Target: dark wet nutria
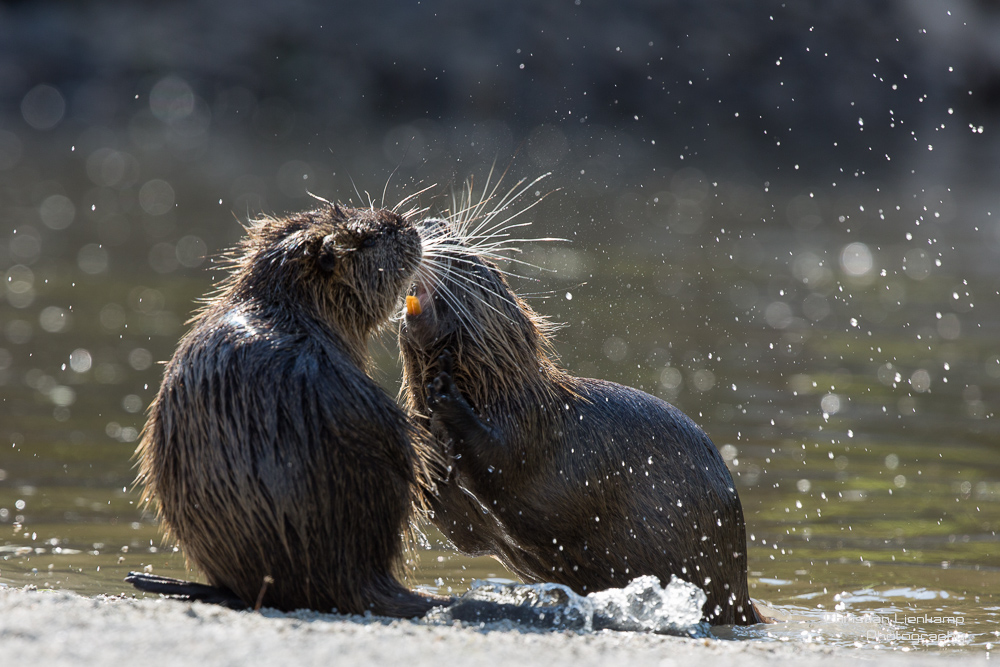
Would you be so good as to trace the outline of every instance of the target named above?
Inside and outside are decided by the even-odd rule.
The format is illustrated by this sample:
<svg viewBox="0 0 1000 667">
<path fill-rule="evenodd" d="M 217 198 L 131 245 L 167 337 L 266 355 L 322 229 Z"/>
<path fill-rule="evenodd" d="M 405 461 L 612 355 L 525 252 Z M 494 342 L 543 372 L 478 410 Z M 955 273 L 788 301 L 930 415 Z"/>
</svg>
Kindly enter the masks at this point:
<svg viewBox="0 0 1000 667">
<path fill-rule="evenodd" d="M 164 527 L 213 587 L 231 592 L 245 605 L 291 610 L 299 608 L 405 617 L 420 615 L 442 601 L 410 592 L 396 579 L 403 563 L 404 534 L 427 458 L 418 454 L 419 436 L 401 409 L 366 373 L 368 337 L 392 315 L 421 258 L 420 236 L 407 218 L 392 211 L 330 205 L 322 209 L 256 222 L 235 254 L 231 274 L 199 313 L 168 364 L 137 452 L 140 485 L 157 508 Z M 138 587 L 163 592 L 182 591 L 168 580 L 138 575 L 132 578 Z"/>
<path fill-rule="evenodd" d="M 432 431 L 450 464 L 449 476 L 430 498 L 434 522 L 461 551 L 471 555 L 491 554 L 527 582 L 563 583 L 580 594 L 624 585 L 639 575 L 657 575 L 665 585 L 672 574 L 700 586 L 707 594 L 704 617 L 713 624 L 752 624 L 762 621 L 748 595 L 745 517 L 733 481 L 718 451 L 701 428 L 671 404 L 635 389 L 601 380 L 576 378 L 555 363 L 547 323 L 511 290 L 501 271 L 489 259 L 498 229 L 490 229 L 490 214 L 474 230 L 481 203 L 446 221 L 433 220 L 423 223 L 425 268 L 420 269 L 413 292 L 421 307 L 409 309 L 400 331 L 405 397 L 410 414 Z"/>
</svg>

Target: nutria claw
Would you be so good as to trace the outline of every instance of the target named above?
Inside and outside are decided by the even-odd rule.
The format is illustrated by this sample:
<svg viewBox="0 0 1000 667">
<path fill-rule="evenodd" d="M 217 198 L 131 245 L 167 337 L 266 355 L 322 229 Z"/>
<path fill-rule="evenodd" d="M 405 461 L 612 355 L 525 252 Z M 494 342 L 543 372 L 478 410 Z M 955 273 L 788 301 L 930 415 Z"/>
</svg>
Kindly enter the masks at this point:
<svg viewBox="0 0 1000 667">
<path fill-rule="evenodd" d="M 453 358 L 449 350 L 445 349 L 438 357 L 439 374 L 426 386 L 426 400 L 429 408 L 433 411 L 447 403 L 452 405 L 461 397 L 456 395 L 452 378 Z"/>
<path fill-rule="evenodd" d="M 442 371 L 432 382 L 427 385 L 426 400 L 429 408 L 434 411 L 446 404 L 453 404 L 456 398 L 454 391 L 454 384 L 451 376 L 447 371 Z"/>
<path fill-rule="evenodd" d="M 454 362 L 454 358 L 449 348 L 445 348 L 438 357 L 438 364 L 441 373 L 446 374 L 450 376 L 453 372 Z"/>
</svg>

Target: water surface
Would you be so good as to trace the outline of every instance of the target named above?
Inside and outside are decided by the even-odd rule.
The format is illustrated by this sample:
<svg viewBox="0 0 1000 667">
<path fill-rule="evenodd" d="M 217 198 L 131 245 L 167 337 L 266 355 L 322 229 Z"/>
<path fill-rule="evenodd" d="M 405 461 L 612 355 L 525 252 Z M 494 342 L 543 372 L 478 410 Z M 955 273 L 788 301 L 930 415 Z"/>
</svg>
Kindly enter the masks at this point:
<svg viewBox="0 0 1000 667">
<path fill-rule="evenodd" d="M 763 629 L 717 631 L 717 635 L 888 648 L 983 650 L 996 641 L 1000 475 L 996 411 L 1000 393 L 1000 264 L 994 261 L 1000 237 L 989 197 L 955 191 L 823 192 L 808 188 L 767 188 L 720 182 L 692 168 L 652 187 L 599 195 L 569 175 L 553 177 L 558 191 L 533 210 L 531 235 L 565 237 L 566 243 L 527 244 L 524 257 L 541 269 L 526 268 L 516 286 L 538 311 L 566 324 L 556 337 L 562 363 L 578 374 L 620 381 L 671 400 L 706 428 L 734 473 L 748 521 L 751 593 L 786 621 Z M 130 569 L 191 578 L 180 552 L 165 543 L 132 487 L 134 447 L 161 372 L 198 298 L 218 276 L 210 259 L 239 235 L 232 209 L 204 195 L 162 210 L 128 201 L 142 187 L 118 188 L 114 214 L 103 217 L 86 205 L 109 194 L 70 180 L 60 187 L 76 210 L 74 223 L 63 228 L 46 189 L 11 199 L 0 268 L 6 276 L 0 314 L 0 583 L 71 589 L 86 594 L 131 592 L 121 580 Z M 461 557 L 429 526 L 410 583 L 431 590 L 460 594 L 477 578 L 513 578 L 495 560 Z M 399 373 L 390 332 L 372 345 L 383 384 L 394 393 Z M 109 244 L 125 229 L 131 240 Z"/>
</svg>

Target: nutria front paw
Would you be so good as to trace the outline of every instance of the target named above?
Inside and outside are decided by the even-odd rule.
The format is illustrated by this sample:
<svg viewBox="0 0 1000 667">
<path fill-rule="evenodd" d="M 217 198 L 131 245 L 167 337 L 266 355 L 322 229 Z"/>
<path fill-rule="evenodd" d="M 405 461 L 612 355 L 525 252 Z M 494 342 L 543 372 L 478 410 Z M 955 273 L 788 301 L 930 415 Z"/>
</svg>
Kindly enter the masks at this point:
<svg viewBox="0 0 1000 667">
<path fill-rule="evenodd" d="M 437 358 L 438 374 L 431 383 L 426 386 L 426 399 L 428 407 L 433 411 L 438 410 L 445 405 L 453 405 L 462 398 L 455 388 L 452 378 L 453 359 L 449 350 L 445 348 Z"/>
<path fill-rule="evenodd" d="M 451 376 L 447 371 L 442 371 L 433 381 L 426 386 L 426 401 L 428 406 L 432 411 L 436 411 L 445 406 L 455 404 L 461 397 L 455 390 L 454 384 Z"/>
<path fill-rule="evenodd" d="M 447 444 L 449 456 L 453 455 L 450 447 L 464 443 L 469 432 L 474 432 L 479 421 L 469 404 L 456 387 L 450 373 L 442 370 L 426 388 L 426 400 L 429 412 L 431 433 Z"/>
</svg>

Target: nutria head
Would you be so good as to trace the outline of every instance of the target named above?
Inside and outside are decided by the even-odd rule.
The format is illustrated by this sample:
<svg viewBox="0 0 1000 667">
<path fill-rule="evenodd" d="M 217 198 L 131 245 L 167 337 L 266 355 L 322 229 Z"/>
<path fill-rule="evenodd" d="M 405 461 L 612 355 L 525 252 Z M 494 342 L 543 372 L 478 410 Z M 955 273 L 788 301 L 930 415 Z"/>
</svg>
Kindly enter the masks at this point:
<svg viewBox="0 0 1000 667">
<path fill-rule="evenodd" d="M 409 293 L 419 301 L 420 309 L 409 309 L 400 327 L 400 347 L 404 363 L 404 390 L 410 389 L 407 399 L 417 412 L 424 412 L 422 386 L 438 372 L 436 364 L 442 351 L 448 350 L 453 358 L 456 383 L 468 390 L 470 403 L 477 404 L 489 394 L 519 394 L 524 388 L 554 386 L 563 372 L 553 362 L 554 354 L 550 339 L 552 325 L 512 291 L 501 268 L 473 242 L 460 220 L 432 218 L 418 224 L 423 239 L 424 257 Z"/>
<path fill-rule="evenodd" d="M 296 309 L 319 320 L 352 342 L 364 340 L 397 310 L 401 296 L 421 258 L 421 237 L 406 216 L 385 209 L 355 208 L 330 204 L 323 208 L 279 218 L 265 217 L 250 224 L 247 235 L 230 257 L 233 271 L 222 287 L 220 296 L 232 305 L 250 302 L 278 314 Z"/>
<path fill-rule="evenodd" d="M 251 300 L 287 308 L 298 304 L 348 333 L 370 333 L 394 312 L 400 296 L 420 262 L 421 246 L 419 233 L 407 218 L 389 210 L 370 208 L 353 208 L 332 204 L 325 208 L 293 214 L 284 218 L 265 217 L 252 223 L 235 253 L 231 295 L 238 300 Z"/>
<path fill-rule="evenodd" d="M 478 255 L 447 220 L 431 217 L 419 223 L 418 229 L 429 251 L 408 293 L 416 297 L 420 305 L 419 314 L 409 312 L 404 322 L 404 335 L 411 343 L 427 349 L 442 344 L 467 346 L 484 338 L 504 337 L 533 330 L 531 310 L 511 290 L 503 274 L 495 263 Z M 481 329 L 485 327 L 504 329 L 490 336 Z"/>
</svg>

